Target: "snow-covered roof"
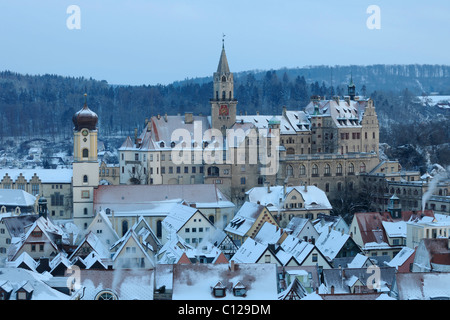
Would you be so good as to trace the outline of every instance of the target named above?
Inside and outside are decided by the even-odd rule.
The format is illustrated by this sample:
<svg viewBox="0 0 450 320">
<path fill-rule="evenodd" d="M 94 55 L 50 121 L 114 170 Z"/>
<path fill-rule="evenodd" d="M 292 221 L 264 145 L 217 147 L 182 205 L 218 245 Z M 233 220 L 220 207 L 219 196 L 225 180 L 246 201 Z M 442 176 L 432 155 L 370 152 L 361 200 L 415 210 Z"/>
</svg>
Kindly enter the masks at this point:
<svg viewBox="0 0 450 320">
<path fill-rule="evenodd" d="M 80 274 L 81 286 L 86 288 L 85 289 L 83 300 L 94 300 L 98 294 L 105 292 L 113 294 L 118 300 L 153 300 L 154 284 L 154 269 L 132 269 L 128 270 L 124 269 L 108 270 L 81 269 Z"/>
<path fill-rule="evenodd" d="M 255 187 L 246 192 L 248 196 L 249 202 L 258 203 L 267 207 L 269 211 L 284 211 L 284 202 L 287 196 L 294 190 L 301 194 L 304 201 L 304 205 L 303 209 L 295 209 L 298 210 L 331 210 L 332 207 L 324 191 L 315 186 L 295 186 L 291 187 L 277 186 L 271 186 L 270 188 L 266 187 Z"/>
<path fill-rule="evenodd" d="M 53 277 L 48 273 L 42 274 L 32 271 L 19 268 L 0 268 L 0 286 L 11 291 L 10 299 L 16 299 L 15 292 L 21 288 L 28 292 L 32 292 L 31 296 L 31 300 L 69 300 L 73 298 L 50 287 L 50 286 L 45 283 Z"/>
<path fill-rule="evenodd" d="M 329 259 L 333 260 L 342 248 L 349 238 L 350 236 L 334 230 L 330 230 L 329 232 L 325 232 L 320 235 L 316 242 L 316 246 L 321 252 L 325 256 Z"/>
<path fill-rule="evenodd" d="M 267 249 L 267 246 L 257 242 L 251 238 L 247 238 L 245 242 L 241 246 L 238 250 L 233 256 L 231 260 L 235 261 L 237 263 L 256 263 L 258 260 Z"/>
<path fill-rule="evenodd" d="M 406 238 L 407 227 L 406 229 L 407 225 L 405 221 L 398 221 L 394 222 L 382 221 L 382 224 L 385 231 L 388 237 L 392 238 L 395 237 L 401 237 Z"/>
<path fill-rule="evenodd" d="M 233 269 L 227 264 L 211 264 L 177 265 L 173 265 L 173 300 L 210 300 L 215 299 L 211 289 L 219 283 L 225 288 L 226 296 L 218 299 L 225 300 L 277 300 L 276 264 L 259 264 L 249 263 L 241 264 L 235 263 Z M 245 296 L 237 296 L 233 294 L 233 287 L 239 283 L 246 289 Z"/>
<path fill-rule="evenodd" d="M 4 178 L 6 174 L 14 181 L 21 175 L 29 182 L 33 177 L 35 175 L 40 179 L 42 183 L 71 183 L 73 175 L 73 170 L 60 168 L 61 169 L 43 169 L 39 168 L 35 169 L 14 169 L 4 168 L 0 170 L 0 179 Z"/>
<path fill-rule="evenodd" d="M 171 209 L 175 205 L 184 202 L 191 204 L 195 204 L 197 208 L 233 208 L 236 206 L 227 199 L 225 195 L 213 184 L 199 184 L 195 185 L 115 185 L 99 186 L 94 192 L 94 210 L 107 209 L 114 210 L 114 215 L 124 215 L 165 216 Z"/>
<path fill-rule="evenodd" d="M 450 299 L 450 273 L 421 273 L 415 272 L 413 273 L 397 273 L 396 278 L 396 282 L 398 290 L 398 296 L 400 300 L 427 300 L 439 298 L 443 298 Z"/>
<path fill-rule="evenodd" d="M 245 202 L 241 207 L 234 217 L 226 227 L 225 230 L 226 232 L 230 232 L 237 235 L 244 236 L 250 229 L 253 226 L 257 219 L 264 209 L 264 206 L 255 203 L 249 202 Z"/>
<path fill-rule="evenodd" d="M 395 267 L 397 268 L 405 263 L 406 260 L 411 257 L 412 254 L 414 254 L 415 250 L 408 247 L 403 247 L 401 251 L 396 254 L 393 259 L 392 259 L 388 262 L 384 263 L 387 265 L 391 267 Z"/>
<path fill-rule="evenodd" d="M 264 222 L 264 224 L 263 225 L 254 238 L 254 240 L 262 244 L 276 244 L 280 239 L 283 234 L 282 229 L 268 222 Z"/>
<path fill-rule="evenodd" d="M 6 206 L 33 207 L 36 201 L 36 197 L 27 192 L 23 190 L 17 189 L 0 189 L 0 206 Z"/>
<path fill-rule="evenodd" d="M 370 259 L 366 256 L 359 253 L 353 258 L 353 260 L 346 266 L 349 268 L 363 268 L 368 259 L 370 262 Z"/>
<path fill-rule="evenodd" d="M 184 205 L 177 205 L 172 208 L 170 212 L 167 216 L 162 223 L 165 228 L 170 231 L 171 230 L 178 232 L 199 210 L 196 208 Z"/>
</svg>

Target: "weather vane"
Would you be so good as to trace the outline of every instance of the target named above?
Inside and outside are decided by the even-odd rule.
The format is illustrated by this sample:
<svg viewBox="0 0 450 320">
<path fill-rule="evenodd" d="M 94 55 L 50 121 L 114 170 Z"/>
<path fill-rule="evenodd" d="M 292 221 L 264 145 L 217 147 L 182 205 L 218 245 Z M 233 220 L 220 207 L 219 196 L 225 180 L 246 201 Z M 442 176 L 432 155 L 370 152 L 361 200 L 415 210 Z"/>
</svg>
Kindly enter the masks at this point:
<svg viewBox="0 0 450 320">
<path fill-rule="evenodd" d="M 222 39 L 223 45 L 224 47 L 224 40 L 226 35 L 223 33 L 222 35 Z"/>
</svg>

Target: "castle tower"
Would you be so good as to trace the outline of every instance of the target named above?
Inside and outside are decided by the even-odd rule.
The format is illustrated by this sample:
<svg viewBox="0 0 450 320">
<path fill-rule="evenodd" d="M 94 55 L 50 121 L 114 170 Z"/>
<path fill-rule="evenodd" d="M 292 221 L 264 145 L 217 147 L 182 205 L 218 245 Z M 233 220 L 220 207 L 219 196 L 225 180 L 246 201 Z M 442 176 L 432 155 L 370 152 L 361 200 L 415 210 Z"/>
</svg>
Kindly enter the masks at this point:
<svg viewBox="0 0 450 320">
<path fill-rule="evenodd" d="M 370 152 L 375 151 L 378 155 L 379 151 L 379 124 L 373 101 L 373 100 L 369 99 L 365 108 L 361 123 L 362 124 L 361 151 L 364 152 Z"/>
<path fill-rule="evenodd" d="M 74 223 L 79 227 L 81 231 L 86 229 L 95 215 L 93 211 L 93 196 L 94 188 L 98 187 L 99 183 L 99 168 L 97 154 L 97 136 L 98 132 L 97 127 L 98 118 L 97 114 L 90 110 L 85 99 L 85 103 L 82 109 L 73 115 L 74 131 L 74 149 L 73 172 L 73 215 Z"/>
<path fill-rule="evenodd" d="M 236 108 L 237 102 L 234 98 L 234 86 L 233 75 L 230 71 L 223 43 L 220 59 L 217 70 L 213 75 L 213 97 L 210 101 L 211 105 L 211 110 L 212 128 L 221 130 L 225 137 L 225 130 L 235 124 L 236 118 Z"/>
</svg>

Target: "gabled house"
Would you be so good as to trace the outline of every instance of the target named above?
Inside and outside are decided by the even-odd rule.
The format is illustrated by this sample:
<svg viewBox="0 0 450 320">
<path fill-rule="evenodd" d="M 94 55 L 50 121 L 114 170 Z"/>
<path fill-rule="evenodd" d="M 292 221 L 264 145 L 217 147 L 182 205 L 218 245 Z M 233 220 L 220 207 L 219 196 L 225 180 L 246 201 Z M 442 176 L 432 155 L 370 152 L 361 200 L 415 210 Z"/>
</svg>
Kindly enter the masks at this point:
<svg viewBox="0 0 450 320">
<path fill-rule="evenodd" d="M 355 257 L 359 253 L 363 253 L 359 247 L 348 234 L 344 234 L 343 232 L 339 232 L 334 230 L 329 230 L 329 232 L 323 232 L 320 236 L 316 242 L 316 246 L 319 250 L 327 259 L 330 263 L 336 258 L 351 257 Z"/>
<path fill-rule="evenodd" d="M 270 245 L 265 245 L 257 242 L 251 238 L 247 238 L 247 239 L 231 259 L 233 261 L 236 263 L 245 264 L 249 263 L 250 264 L 254 263 L 261 264 L 276 264 L 278 267 L 283 265 Z"/>
<path fill-rule="evenodd" d="M 364 253 L 372 257 L 378 257 L 383 256 L 391 259 L 400 252 L 405 245 L 412 247 L 408 243 L 409 239 L 414 239 L 413 234 L 409 235 L 409 226 L 415 223 L 411 223 L 424 218 L 422 217 L 430 217 L 425 219 L 433 219 L 434 215 L 433 211 L 429 210 L 415 212 L 413 211 L 402 211 L 399 209 L 392 209 L 391 212 L 375 212 L 355 213 L 350 226 L 350 235 L 353 239 L 361 248 Z M 416 236 L 414 241 L 421 241 Z"/>
<path fill-rule="evenodd" d="M 49 262 L 50 269 L 49 273 L 56 277 L 59 276 L 64 276 L 66 273 L 67 269 L 71 267 L 73 265 L 72 264 L 65 253 L 60 252 Z"/>
<path fill-rule="evenodd" d="M 173 265 L 173 300 L 213 300 L 217 299 L 224 300 L 239 300 L 243 301 L 248 300 L 277 300 L 277 270 L 274 264 L 235 263 L 231 260 L 230 264 L 205 264 Z"/>
<path fill-rule="evenodd" d="M 104 263 L 109 264 L 111 258 L 111 254 L 108 247 L 105 247 L 104 244 L 97 235 L 90 231 L 79 244 L 77 248 L 72 253 L 69 258 L 75 264 L 75 260 L 82 261 L 76 258 L 84 259 L 93 253 L 95 253 L 95 256 L 102 260 Z"/>
<path fill-rule="evenodd" d="M 250 202 L 245 202 L 224 230 L 231 237 L 238 247 L 242 244 L 249 238 L 254 238 L 266 221 L 274 225 L 278 226 L 275 219 L 268 209 L 268 208 L 262 205 Z"/>
<path fill-rule="evenodd" d="M 279 290 L 282 291 L 286 290 L 292 283 L 295 279 L 301 284 L 303 289 L 305 290 L 306 294 L 310 294 L 314 292 L 319 288 L 320 284 L 320 279 L 319 268 L 316 266 L 285 266 L 279 269 Z"/>
<path fill-rule="evenodd" d="M 39 217 L 29 228 L 20 241 L 10 247 L 8 254 L 8 260 L 13 261 L 24 252 L 27 252 L 33 259 L 37 260 L 43 257 L 51 258 L 56 256 L 59 252 L 63 252 L 63 232 L 60 227 L 52 223 L 50 219 L 42 217 Z"/>
<path fill-rule="evenodd" d="M 162 246 L 161 243 L 143 216 L 140 216 L 133 228 L 134 229 L 136 234 L 141 238 L 145 247 L 153 251 L 153 252 L 157 252 Z"/>
<path fill-rule="evenodd" d="M 130 229 L 121 239 L 111 246 L 111 251 L 115 253 L 111 257 L 112 263 L 114 269 L 126 269 L 130 268 L 141 269 L 153 269 L 155 264 L 154 259 L 154 255 L 156 252 L 151 251 L 143 245 L 142 237 L 140 237 L 135 233 L 134 229 Z"/>
<path fill-rule="evenodd" d="M 271 214 L 275 217 L 278 224 L 285 228 L 293 217 L 297 217 L 311 219 L 316 219 L 319 214 L 325 214 L 329 215 L 332 207 L 324 191 L 315 186 L 272 186 L 268 185 L 267 187 L 255 187 L 246 192 L 246 196 L 249 202 L 260 204 L 267 207 Z"/>
<path fill-rule="evenodd" d="M 389 293 L 395 280 L 396 269 L 389 267 L 382 267 L 377 269 L 378 273 L 378 278 L 374 276 L 375 272 L 373 270 L 365 268 L 340 268 L 328 269 L 323 271 L 323 285 L 320 293 L 324 299 L 327 295 L 341 295 L 344 297 L 349 294 L 348 299 L 352 299 L 353 294 L 354 295 L 374 294 Z"/>
<path fill-rule="evenodd" d="M 284 240 L 288 235 L 284 230 L 275 225 L 272 224 L 268 222 L 264 222 L 264 223 L 256 235 L 255 234 L 254 240 L 261 244 L 279 246 L 279 244 L 283 242 Z"/>
<path fill-rule="evenodd" d="M 319 234 L 326 232 L 331 228 L 333 230 L 341 232 L 343 231 L 346 234 L 350 233 L 349 232 L 349 226 L 344 219 L 340 216 L 334 216 L 323 214 L 318 214 L 317 219 L 313 221 L 313 223 L 316 229 Z"/>
<path fill-rule="evenodd" d="M 297 217 L 293 217 L 290 221 L 285 230 L 288 233 L 304 241 L 308 241 L 314 244 L 320 235 L 313 224 L 313 222 L 309 219 Z"/>
<path fill-rule="evenodd" d="M 167 265 L 178 264 L 190 264 L 191 262 L 186 253 L 187 250 L 193 249 L 193 247 L 188 244 L 179 236 L 175 234 L 174 236 L 170 238 L 158 252 L 156 256 L 158 265 L 161 264 Z"/>
<path fill-rule="evenodd" d="M 230 260 L 233 255 L 235 254 L 238 249 L 237 245 L 235 244 L 231 238 L 227 233 L 220 229 L 216 229 L 209 239 L 209 242 L 213 244 L 216 247 L 221 250 L 221 251 L 227 259 L 228 260 Z"/>
<path fill-rule="evenodd" d="M 413 265 L 415 256 L 415 250 L 408 247 L 404 247 L 393 259 L 386 263 L 387 266 L 394 267 L 396 268 L 398 273 L 411 272 L 412 272 Z"/>
<path fill-rule="evenodd" d="M 291 235 L 289 235 L 281 244 L 281 249 L 277 253 L 277 258 L 282 262 L 283 266 L 303 266 L 301 267 L 312 266 L 317 267 L 319 272 L 324 269 L 333 268 L 328 260 L 316 246 L 308 241 L 303 241 Z"/>
<path fill-rule="evenodd" d="M 0 219 L 0 265 L 4 264 L 7 258 L 7 253 L 9 248 L 11 244 L 16 242 L 20 240 L 26 229 L 36 221 L 40 217 L 37 215 L 30 215 L 10 216 L 6 216 L 2 215 Z"/>
<path fill-rule="evenodd" d="M 113 226 L 112 223 L 104 210 L 99 210 L 85 232 L 86 235 L 90 233 L 95 234 L 105 247 L 110 247 L 114 243 L 120 238 Z"/>
<path fill-rule="evenodd" d="M 32 271 L 36 272 L 37 267 L 39 266 L 39 262 L 35 261 L 27 252 L 23 252 L 15 261 L 9 262 L 5 265 L 8 267 L 21 268 Z"/>
<path fill-rule="evenodd" d="M 285 290 L 284 290 L 278 294 L 278 300 L 300 300 L 306 296 L 307 295 L 307 291 L 306 290 L 297 278 L 294 278 L 294 279 Z"/>
<path fill-rule="evenodd" d="M 212 222 L 200 212 L 197 208 L 185 205 L 178 205 L 172 208 L 172 209 L 162 223 L 163 229 L 163 234 L 161 242 L 164 243 L 175 234 L 181 237 L 187 243 L 195 247 L 199 245 L 204 240 L 209 239 L 214 232 L 216 228 Z"/>
</svg>

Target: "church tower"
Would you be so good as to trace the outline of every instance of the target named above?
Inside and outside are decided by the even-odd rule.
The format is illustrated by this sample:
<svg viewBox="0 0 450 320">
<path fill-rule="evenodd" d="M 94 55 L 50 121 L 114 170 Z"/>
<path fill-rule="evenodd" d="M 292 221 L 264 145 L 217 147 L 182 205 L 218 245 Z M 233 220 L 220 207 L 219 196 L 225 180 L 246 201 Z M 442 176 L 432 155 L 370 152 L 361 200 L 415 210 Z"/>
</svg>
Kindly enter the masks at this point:
<svg viewBox="0 0 450 320">
<path fill-rule="evenodd" d="M 74 223 L 79 227 L 81 231 L 85 230 L 89 225 L 94 216 L 93 207 L 93 196 L 94 188 L 98 187 L 99 183 L 99 168 L 97 154 L 97 136 L 98 132 L 97 127 L 98 118 L 97 114 L 90 110 L 87 104 L 85 93 L 85 103 L 82 109 L 73 115 L 73 119 L 74 129 L 73 133 L 74 143 L 73 178 L 73 215 Z"/>
<path fill-rule="evenodd" d="M 211 105 L 211 114 L 212 128 L 220 130 L 225 137 L 225 130 L 234 125 L 236 121 L 236 109 L 237 101 L 234 97 L 234 84 L 233 75 L 230 71 L 225 51 L 224 44 L 223 44 L 220 58 L 217 70 L 213 75 L 213 97 L 210 101 Z"/>
</svg>

